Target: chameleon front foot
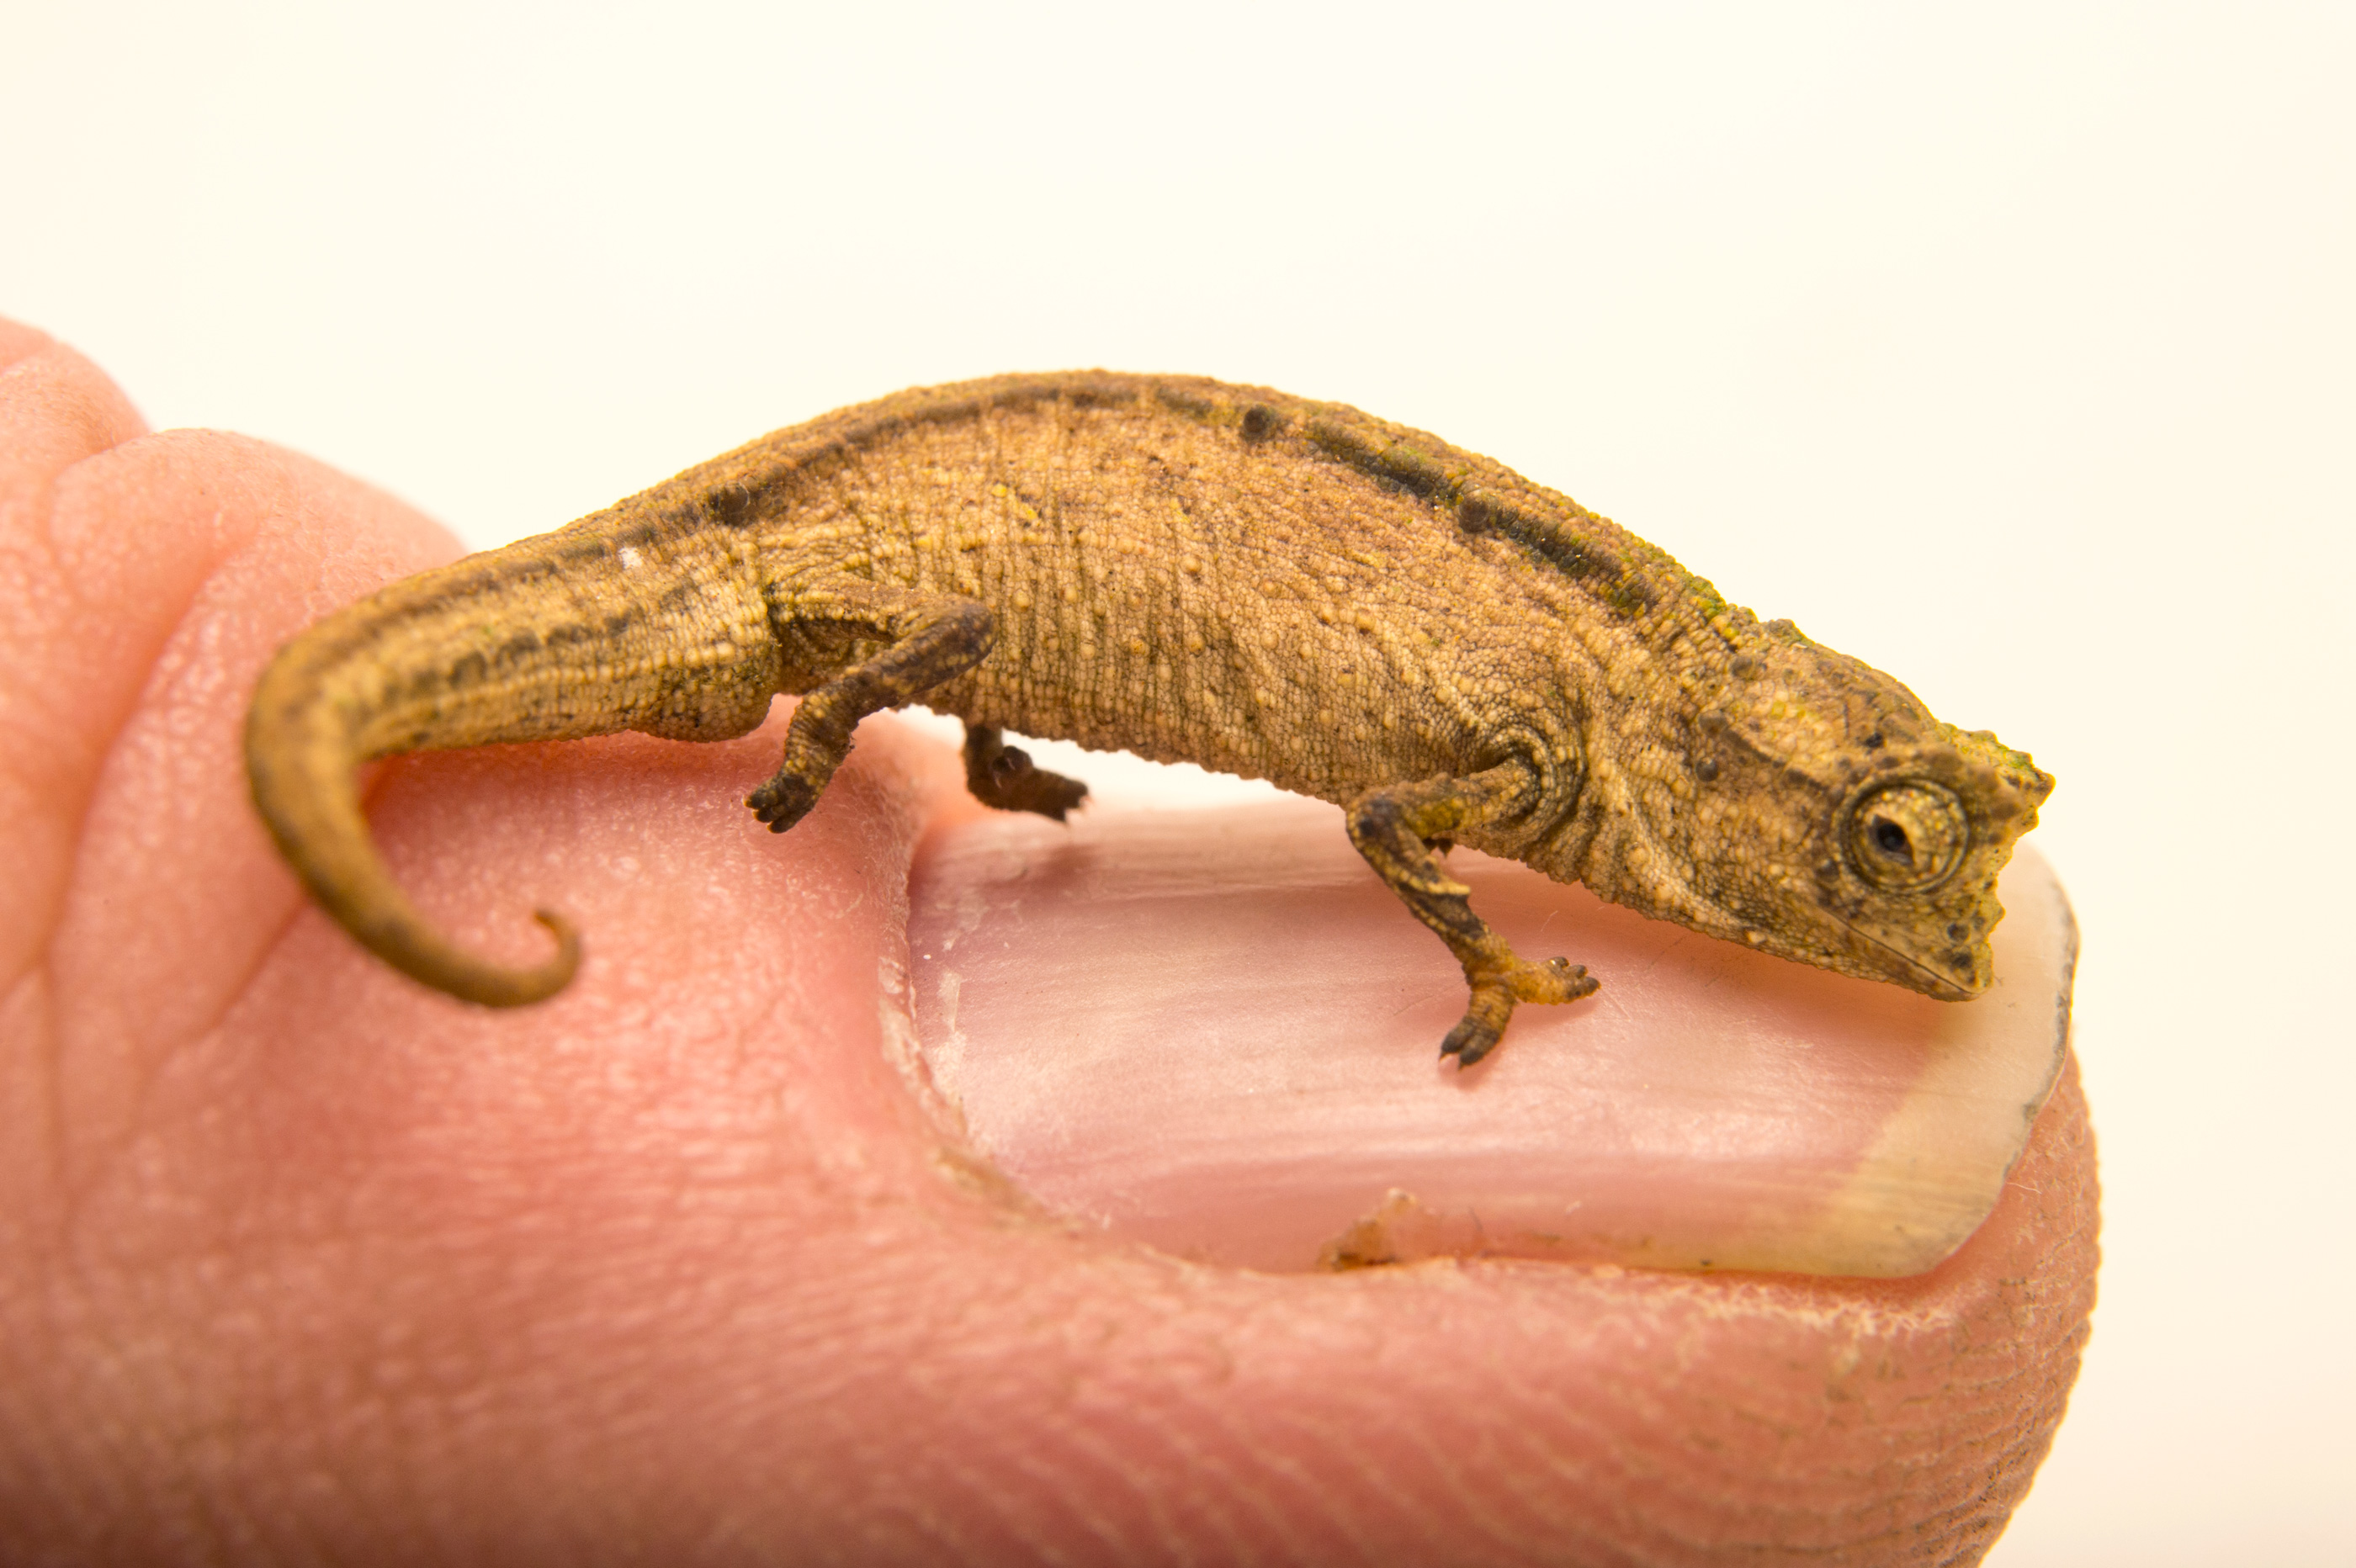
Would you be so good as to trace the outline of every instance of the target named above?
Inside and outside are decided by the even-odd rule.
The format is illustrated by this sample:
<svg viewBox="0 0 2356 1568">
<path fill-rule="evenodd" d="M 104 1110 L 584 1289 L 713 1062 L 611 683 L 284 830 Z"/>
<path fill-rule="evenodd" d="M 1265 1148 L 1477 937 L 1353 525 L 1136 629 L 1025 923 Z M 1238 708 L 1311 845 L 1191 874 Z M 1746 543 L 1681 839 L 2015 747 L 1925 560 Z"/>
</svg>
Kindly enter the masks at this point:
<svg viewBox="0 0 2356 1568">
<path fill-rule="evenodd" d="M 1352 841 L 1374 869 L 1420 921 L 1440 938 L 1461 963 L 1471 994 L 1466 1012 L 1441 1045 L 1441 1054 L 1470 1067 L 1494 1051 L 1518 1002 L 1561 1003 L 1578 999 L 1600 988 L 1584 968 L 1560 957 L 1535 964 L 1523 960 L 1470 909 L 1470 888 L 1451 876 L 1433 853 L 1452 845 L 1462 829 L 1515 819 L 1537 788 L 1525 764 L 1508 763 L 1462 779 L 1445 777 L 1370 790 L 1353 804 L 1346 820 Z"/>
<path fill-rule="evenodd" d="M 1556 1004 L 1575 1000 L 1598 991 L 1599 984 L 1582 966 L 1558 956 L 1538 965 L 1515 959 L 1505 971 L 1475 976 L 1468 974 L 1472 992 L 1466 1013 L 1441 1043 L 1441 1057 L 1455 1057 L 1461 1069 L 1476 1064 L 1494 1049 L 1517 1003 Z"/>
</svg>

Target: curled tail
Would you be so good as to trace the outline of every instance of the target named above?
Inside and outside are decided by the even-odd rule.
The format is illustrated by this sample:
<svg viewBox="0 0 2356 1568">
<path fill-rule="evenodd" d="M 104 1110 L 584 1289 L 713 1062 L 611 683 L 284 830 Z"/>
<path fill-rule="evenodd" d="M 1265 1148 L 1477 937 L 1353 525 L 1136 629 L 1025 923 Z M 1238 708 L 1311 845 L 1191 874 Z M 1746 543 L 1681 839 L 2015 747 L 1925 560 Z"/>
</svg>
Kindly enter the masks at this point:
<svg viewBox="0 0 2356 1568">
<path fill-rule="evenodd" d="M 535 915 L 557 938 L 554 955 L 529 969 L 490 964 L 461 949 L 421 916 L 391 877 L 369 836 L 355 782 L 360 763 L 419 749 L 577 738 L 634 729 L 680 739 L 719 740 L 746 733 L 761 722 L 785 673 L 763 599 L 744 555 L 688 524 L 610 514 L 415 576 L 327 618 L 286 645 L 262 675 L 247 722 L 246 758 L 254 802 L 278 847 L 318 903 L 363 945 L 408 976 L 465 1000 L 498 1008 L 538 1002 L 565 988 L 581 964 L 581 940 L 568 921 L 544 909 Z"/>
<path fill-rule="evenodd" d="M 284 648 L 262 676 L 248 720 L 244 746 L 254 803 L 279 848 L 316 901 L 359 942 L 402 974 L 464 1000 L 507 1008 L 543 1000 L 566 987 L 579 968 L 582 950 L 577 930 L 562 916 L 543 908 L 535 917 L 556 935 L 557 952 L 536 966 L 512 969 L 466 953 L 423 919 L 391 877 L 370 837 L 358 793 L 357 768 L 381 749 L 365 743 L 371 715 L 323 637 L 338 624 L 333 620 Z"/>
</svg>

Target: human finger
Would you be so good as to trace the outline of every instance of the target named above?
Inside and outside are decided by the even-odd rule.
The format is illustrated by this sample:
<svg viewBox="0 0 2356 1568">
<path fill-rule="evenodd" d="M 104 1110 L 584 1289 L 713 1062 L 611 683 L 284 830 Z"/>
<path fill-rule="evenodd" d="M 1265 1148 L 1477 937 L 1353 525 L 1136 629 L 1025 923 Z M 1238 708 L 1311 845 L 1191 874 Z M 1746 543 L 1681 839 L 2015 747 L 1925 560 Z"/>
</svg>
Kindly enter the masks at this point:
<svg viewBox="0 0 2356 1568">
<path fill-rule="evenodd" d="M 761 742 L 693 749 L 634 739 L 404 762 L 379 789 L 377 831 L 418 899 L 490 946 L 537 936 L 515 912 L 554 894 L 593 939 L 578 993 L 524 1015 L 485 1015 L 415 990 L 299 912 L 203 1028 L 114 1036 L 112 1105 L 68 1189 L 27 1179 L 8 1270 L 20 1517 L 88 1547 L 225 1530 L 262 1546 L 327 1542 L 353 1557 L 488 1557 L 526 1549 L 723 1561 L 779 1550 L 819 1558 L 1713 1561 L 1772 1544 L 1850 1562 L 1965 1561 L 2001 1526 L 2059 1413 L 2092 1279 L 2092 1169 L 2074 1087 L 2064 1084 L 1994 1220 L 1939 1272 L 1906 1283 L 1710 1278 L 1490 1261 L 1286 1276 L 1185 1263 L 1044 1212 L 931 1104 L 905 992 L 906 875 L 926 826 L 961 811 L 948 759 L 876 726 L 819 813 L 782 841 L 749 830 L 733 803 Z M 152 686 L 159 732 L 235 733 L 238 669 Z M 278 578 L 183 627 L 192 649 L 264 615 Z M 233 790 L 183 827 L 197 841 L 234 837 Z M 341 518 L 316 537 L 382 541 L 392 521 Z M 131 858 L 90 897 L 144 893 Z M 73 1478 L 37 1508 L 29 1474 Z"/>
</svg>

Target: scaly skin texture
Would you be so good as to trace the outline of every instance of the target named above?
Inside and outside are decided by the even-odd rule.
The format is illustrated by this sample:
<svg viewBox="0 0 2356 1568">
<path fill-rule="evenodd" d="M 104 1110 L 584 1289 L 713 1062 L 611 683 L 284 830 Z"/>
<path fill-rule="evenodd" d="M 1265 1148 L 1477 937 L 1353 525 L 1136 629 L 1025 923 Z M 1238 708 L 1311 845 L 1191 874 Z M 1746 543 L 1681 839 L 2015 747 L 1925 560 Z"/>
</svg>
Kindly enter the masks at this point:
<svg viewBox="0 0 2356 1568">
<path fill-rule="evenodd" d="M 1728 602 L 1657 548 L 1491 461 L 1346 408 L 1197 379 L 1081 373 L 1012 376 L 903 393 L 772 434 L 562 529 L 420 574 L 322 622 L 280 653 L 257 688 L 246 743 L 256 804 L 319 902 L 375 953 L 423 982 L 486 1005 L 528 1003 L 562 988 L 579 964 L 578 937 L 552 912 L 560 950 L 537 970 L 504 970 L 456 949 L 412 912 L 371 848 L 354 787 L 359 763 L 404 751 L 637 731 L 691 741 L 734 738 L 760 723 L 775 693 L 802 693 L 778 773 L 747 802 L 781 831 L 814 805 L 865 713 L 918 699 L 969 721 L 968 779 L 987 803 L 1062 817 L 1086 793 L 1002 744 L 1001 728 L 1262 778 L 1346 806 L 1353 842 L 1465 966 L 1471 1004 L 1442 1049 L 1468 1064 L 1493 1048 L 1517 1001 L 1566 1002 L 1596 987 L 1578 965 L 1522 961 L 1476 917 L 1437 855 L 1462 841 L 1708 934 L 1951 1000 L 1988 985 L 1996 877 L 2053 784 L 2021 752 L 1939 721 L 1897 680 Z"/>
</svg>

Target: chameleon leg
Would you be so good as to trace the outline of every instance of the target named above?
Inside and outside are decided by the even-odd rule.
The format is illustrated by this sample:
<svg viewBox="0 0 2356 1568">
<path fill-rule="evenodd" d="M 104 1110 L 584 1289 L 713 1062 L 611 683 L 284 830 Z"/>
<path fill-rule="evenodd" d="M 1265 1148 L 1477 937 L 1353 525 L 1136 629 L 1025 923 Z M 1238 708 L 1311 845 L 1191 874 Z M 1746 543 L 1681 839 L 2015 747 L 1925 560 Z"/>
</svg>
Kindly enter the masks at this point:
<svg viewBox="0 0 2356 1568">
<path fill-rule="evenodd" d="M 1528 774 L 1518 763 L 1508 763 L 1469 777 L 1439 779 L 1373 789 L 1356 798 L 1346 814 L 1351 840 L 1366 860 L 1422 923 L 1438 934 L 1462 964 L 1471 994 L 1466 1012 L 1441 1044 L 1441 1054 L 1470 1067 L 1494 1050 L 1517 1002 L 1558 1003 L 1578 999 L 1599 989 L 1583 967 L 1558 957 L 1537 965 L 1519 958 L 1469 907 L 1469 888 L 1451 878 L 1430 850 L 1433 844 L 1448 847 L 1462 829 L 1510 816 L 1530 788 Z"/>
<path fill-rule="evenodd" d="M 810 613 L 808 621 L 837 620 L 889 644 L 882 651 L 807 693 L 789 723 L 780 769 L 745 801 L 774 833 L 787 831 L 809 812 L 846 756 L 856 723 L 872 712 L 917 700 L 928 690 L 970 668 L 987 656 L 995 639 L 994 617 L 985 605 L 970 598 L 874 592 L 870 590 L 868 613 Z"/>
<path fill-rule="evenodd" d="M 964 750 L 969 791 L 981 803 L 1000 809 L 1030 811 L 1062 821 L 1069 811 L 1082 804 L 1088 792 L 1086 784 L 1035 767 L 1025 751 L 1004 744 L 1000 728 L 969 723 Z"/>
</svg>

